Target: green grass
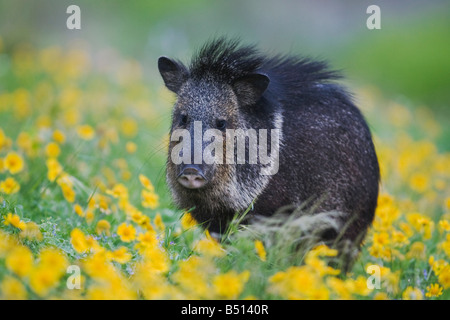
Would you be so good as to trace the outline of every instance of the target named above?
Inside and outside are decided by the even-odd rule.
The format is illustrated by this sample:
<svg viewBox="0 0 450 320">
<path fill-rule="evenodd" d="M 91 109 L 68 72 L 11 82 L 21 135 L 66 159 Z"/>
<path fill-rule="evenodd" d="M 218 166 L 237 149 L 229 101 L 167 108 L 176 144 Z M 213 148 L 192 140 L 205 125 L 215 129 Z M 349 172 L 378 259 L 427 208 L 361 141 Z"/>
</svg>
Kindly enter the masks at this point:
<svg viewBox="0 0 450 320">
<path fill-rule="evenodd" d="M 65 298 L 208 298 L 212 299 L 231 298 L 284 299 L 288 298 L 371 299 L 377 297 L 399 299 L 409 297 L 407 287 L 413 287 L 425 294 L 428 285 L 436 283 L 446 287 L 448 283 L 433 272 L 429 260 L 430 256 L 448 261 L 449 253 L 445 251 L 449 230 L 440 232 L 439 221 L 448 221 L 450 176 L 446 166 L 450 160 L 448 152 L 434 146 L 442 137 L 442 131 L 435 134 L 426 131 L 427 125 L 441 128 L 447 119 L 435 118 L 432 112 L 418 120 L 414 104 L 403 104 L 387 119 L 379 117 L 380 112 L 391 113 L 390 102 L 376 96 L 370 89 L 356 89 L 358 96 L 364 96 L 374 106 L 363 110 L 372 126 L 380 159 L 383 165 L 382 195 L 389 194 L 393 201 L 381 206 L 382 210 L 399 210 L 399 216 L 391 221 L 388 229 L 379 226 L 385 219 L 380 214 L 367 237 L 361 253 L 349 274 L 335 274 L 320 262 L 330 259 L 324 254 L 297 251 L 298 233 L 291 227 L 303 217 L 292 217 L 285 222 L 277 217 L 254 226 L 242 226 L 236 221 L 223 237 L 221 245 L 209 239 L 200 227 L 185 228 L 181 220 L 183 211 L 174 208 L 165 181 L 166 142 L 170 120 L 170 111 L 174 98 L 158 83 L 148 83 L 137 76 L 139 65 L 122 58 L 108 71 L 98 72 L 84 59 L 88 53 L 62 50 L 51 59 L 58 68 L 51 69 L 42 62 L 47 51 L 3 52 L 0 57 L 6 64 L 0 80 L 0 127 L 5 138 L 0 143 L 0 158 L 5 159 L 14 150 L 23 158 L 24 168 L 16 174 L 2 167 L 0 182 L 12 176 L 20 185 L 20 191 L 12 194 L 2 193 L 0 199 L 0 298 L 12 298 L 10 290 L 5 284 L 11 277 L 23 285 L 26 298 L 43 299 L 59 296 Z M 32 283 L 37 278 L 33 272 L 41 263 L 40 251 L 50 247 L 63 251 L 68 264 L 80 265 L 85 281 L 81 291 L 71 292 L 64 285 L 69 275 L 65 273 L 42 294 Z M 67 140 L 60 144 L 61 152 L 57 159 L 70 179 L 76 198 L 68 199 L 62 192 L 63 182 L 48 179 L 46 145 L 55 139 L 52 135 L 56 129 L 63 132 Z M 136 239 L 127 243 L 118 233 L 118 227 L 124 222 L 133 225 L 139 235 L 154 228 L 157 242 L 144 254 L 135 247 L 143 241 Z M 30 273 L 22 276 L 9 263 L 16 247 L 29 247 L 34 258 Z M 389 268 L 390 272 L 382 276 L 382 289 L 362 291 L 358 288 L 369 276 L 365 268 L 370 264 Z M 129 211 L 109 190 L 122 183 L 128 192 L 127 202 L 151 220 L 151 227 L 133 220 Z M 17 214 L 21 221 L 36 223 L 43 238 L 25 238 L 20 229 L 6 222 L 8 213 Z M 147 176 L 154 185 L 159 201 L 157 208 L 148 208 L 142 203 L 141 193 L 144 188 L 138 179 L 141 174 Z M 207 295 L 199 288 L 193 289 L 177 280 L 185 262 L 191 261 L 197 256 L 205 265 L 182 276 L 186 281 L 190 278 L 207 288 Z M 71 234 L 75 228 L 94 238 L 102 250 L 92 246 L 89 252 L 81 252 L 74 246 Z M 109 254 L 124 246 L 132 256 L 125 264 L 109 260 L 103 256 Z M 90 199 L 96 199 L 92 220 L 77 215 L 74 210 L 75 203 L 88 212 Z M 94 127 L 95 134 L 92 140 L 82 139 L 77 130 L 82 123 Z M 384 233 L 388 235 L 387 251 L 378 253 L 376 237 Z M 98 276 L 87 265 L 98 257 L 96 268 L 112 268 L 113 272 Z M 96 228 L 99 220 L 109 221 L 110 235 L 98 234 Z M 263 241 L 267 255 L 265 262 L 255 251 L 255 240 Z M 236 288 L 236 292 L 223 293 L 220 276 L 230 276 L 228 288 Z M 395 112 L 410 114 L 410 121 L 397 123 Z M 29 134 L 29 147 L 19 143 L 18 137 L 25 132 Z M 422 213 L 421 224 L 416 225 L 409 214 L 415 212 Z M 411 182 L 417 172 L 423 173 L 428 181 Z M 401 232 L 406 238 L 405 243 L 395 242 L 395 232 Z M 126 145 L 131 141 L 137 146 L 136 152 L 128 152 Z M 414 252 L 414 242 L 424 246 L 423 252 Z M 448 287 L 438 299 L 449 299 L 450 293 Z M 157 266 L 158 252 L 162 252 L 164 262 Z M 13 245 L 4 245 L 6 237 L 17 242 Z M 401 156 L 405 159 L 404 169 L 398 166 Z M 165 228 L 159 227 L 158 217 L 162 218 Z M 433 227 L 429 237 L 426 230 L 426 226 Z M 144 272 L 138 270 L 143 263 L 146 267 Z M 102 199 L 107 203 L 102 209 L 100 203 Z"/>
</svg>

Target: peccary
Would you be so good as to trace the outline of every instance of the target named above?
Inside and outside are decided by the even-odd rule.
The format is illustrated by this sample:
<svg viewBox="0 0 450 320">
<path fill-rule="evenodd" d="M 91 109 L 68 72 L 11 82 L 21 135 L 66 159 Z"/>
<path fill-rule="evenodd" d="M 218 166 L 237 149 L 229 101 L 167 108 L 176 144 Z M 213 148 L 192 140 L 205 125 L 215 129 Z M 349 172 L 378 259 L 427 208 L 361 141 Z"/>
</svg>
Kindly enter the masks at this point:
<svg viewBox="0 0 450 320">
<path fill-rule="evenodd" d="M 325 232 L 322 237 L 327 241 L 339 238 L 359 245 L 372 221 L 377 202 L 379 181 L 379 165 L 369 129 L 363 117 L 344 88 L 335 82 L 341 77 L 337 72 L 329 70 L 325 62 L 292 56 L 265 56 L 253 46 L 242 45 L 239 40 L 219 38 L 208 42 L 194 56 L 189 68 L 179 61 L 163 57 L 159 57 L 158 68 L 167 88 L 175 93 L 177 97 L 172 116 L 171 139 L 167 164 L 167 182 L 175 202 L 180 209 L 191 209 L 192 216 L 211 231 L 220 233 L 225 231 L 230 220 L 238 212 L 242 212 L 251 207 L 250 215 L 270 216 L 286 205 L 298 206 L 306 203 L 316 212 L 335 211 L 343 213 L 338 219 L 341 232 Z M 271 144 L 269 152 L 276 150 L 279 154 L 271 158 L 269 163 L 251 163 L 246 156 L 245 163 L 206 163 L 204 159 L 194 162 L 194 147 L 175 149 L 184 138 L 203 151 L 211 140 L 195 134 L 196 123 L 202 134 L 208 129 L 214 129 L 222 135 L 223 141 L 227 141 L 227 134 L 230 129 L 267 129 L 270 142 L 274 132 L 269 129 L 279 129 L 279 147 L 277 151 Z M 174 138 L 173 133 L 179 129 L 185 129 L 190 135 Z M 188 160 L 177 164 L 172 160 L 174 153 Z M 222 152 L 225 158 L 227 147 L 236 150 L 237 145 L 224 144 Z M 245 147 L 247 157 L 252 143 L 247 136 Z"/>
</svg>

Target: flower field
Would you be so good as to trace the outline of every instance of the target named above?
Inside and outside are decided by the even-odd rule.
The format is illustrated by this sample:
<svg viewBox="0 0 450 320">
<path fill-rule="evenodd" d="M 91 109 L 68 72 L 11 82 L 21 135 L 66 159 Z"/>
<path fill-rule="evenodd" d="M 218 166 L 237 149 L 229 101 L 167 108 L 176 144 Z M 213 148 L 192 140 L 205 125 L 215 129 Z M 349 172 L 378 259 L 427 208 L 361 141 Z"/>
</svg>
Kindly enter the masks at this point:
<svg viewBox="0 0 450 320">
<path fill-rule="evenodd" d="M 439 119 L 428 109 L 416 105 L 387 100 L 376 88 L 355 88 L 357 101 L 371 126 L 382 171 L 382 181 L 375 221 L 366 238 L 358 259 L 348 275 L 328 265 L 327 260 L 337 252 L 320 244 L 295 262 L 260 234 L 250 232 L 248 237 L 238 236 L 243 231 L 236 227 L 220 245 L 188 215 L 174 209 L 165 184 L 165 166 L 171 106 L 174 98 L 163 86 L 157 75 L 148 81 L 139 62 L 122 57 L 112 50 L 93 51 L 84 43 L 74 43 L 66 48 L 52 47 L 38 49 L 26 44 L 9 47 L 0 40 L 0 299 L 450 299 L 450 154 L 437 143 L 445 134 L 446 119 Z M 379 271 L 379 285 L 374 288 L 368 285 L 375 274 L 369 270 Z"/>
</svg>

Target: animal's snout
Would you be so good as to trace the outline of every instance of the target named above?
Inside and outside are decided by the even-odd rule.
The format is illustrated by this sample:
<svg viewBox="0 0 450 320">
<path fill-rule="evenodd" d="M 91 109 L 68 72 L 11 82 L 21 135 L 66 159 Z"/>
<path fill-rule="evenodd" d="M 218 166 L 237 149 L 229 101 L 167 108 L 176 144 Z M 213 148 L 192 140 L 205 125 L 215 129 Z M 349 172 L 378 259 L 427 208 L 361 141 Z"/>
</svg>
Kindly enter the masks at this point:
<svg viewBox="0 0 450 320">
<path fill-rule="evenodd" d="M 197 189 L 203 187 L 207 182 L 207 181 L 201 169 L 197 166 L 186 166 L 179 175 L 177 179 L 180 184 L 186 188 L 191 189 Z"/>
</svg>

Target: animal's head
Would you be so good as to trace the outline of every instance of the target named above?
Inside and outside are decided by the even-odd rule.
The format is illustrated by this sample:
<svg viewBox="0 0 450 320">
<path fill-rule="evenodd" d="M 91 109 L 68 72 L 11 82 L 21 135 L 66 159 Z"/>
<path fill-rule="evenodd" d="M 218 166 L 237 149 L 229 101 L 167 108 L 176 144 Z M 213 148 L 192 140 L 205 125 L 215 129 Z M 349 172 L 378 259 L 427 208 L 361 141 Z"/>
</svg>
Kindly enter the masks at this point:
<svg viewBox="0 0 450 320">
<path fill-rule="evenodd" d="M 169 186 L 179 192 L 191 192 L 202 191 L 212 188 L 217 189 L 221 184 L 225 188 L 230 188 L 229 182 L 233 179 L 235 172 L 231 165 L 226 163 L 226 131 L 230 129 L 247 129 L 255 124 L 249 121 L 249 115 L 257 111 L 253 110 L 270 83 L 268 76 L 258 71 L 263 61 L 253 47 L 239 47 L 237 42 L 220 39 L 209 43 L 201 49 L 193 59 L 188 68 L 180 62 L 166 57 L 160 57 L 158 61 L 158 68 L 167 88 L 176 94 L 177 98 L 172 115 L 171 140 L 169 147 L 169 157 L 167 165 L 167 170 Z M 208 160 L 208 156 L 215 157 Z"/>
</svg>

